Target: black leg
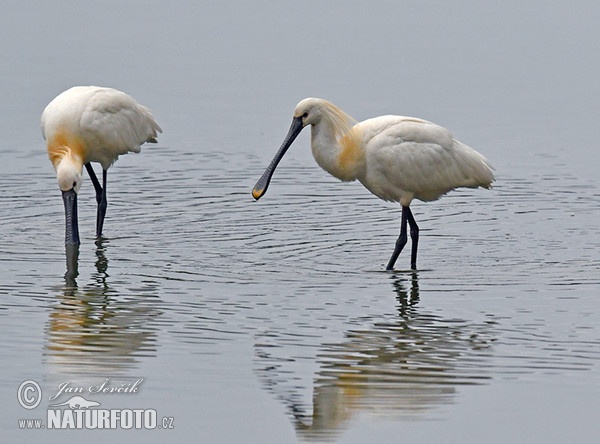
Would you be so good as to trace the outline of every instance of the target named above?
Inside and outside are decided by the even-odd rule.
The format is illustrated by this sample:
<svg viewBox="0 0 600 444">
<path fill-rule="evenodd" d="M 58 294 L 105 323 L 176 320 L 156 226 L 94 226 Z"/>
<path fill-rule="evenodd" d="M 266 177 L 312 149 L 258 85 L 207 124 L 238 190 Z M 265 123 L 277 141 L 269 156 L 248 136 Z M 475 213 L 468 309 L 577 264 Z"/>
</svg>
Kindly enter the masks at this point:
<svg viewBox="0 0 600 444">
<path fill-rule="evenodd" d="M 411 258 L 411 269 L 416 270 L 417 253 L 419 236 L 419 228 L 415 220 L 409 207 L 405 207 L 407 210 L 408 223 L 410 226 L 410 234 L 412 243 Z"/>
<path fill-rule="evenodd" d="M 407 213 L 411 213 L 409 207 L 404 207 L 403 205 L 402 209 L 401 226 L 400 234 L 396 242 L 394 251 L 392 255 L 386 268 L 386 270 L 393 270 L 396 261 L 399 255 L 403 249 L 407 242 Z"/>
<path fill-rule="evenodd" d="M 98 207 L 97 211 L 96 232 L 96 238 L 101 238 L 103 226 L 107 205 L 106 189 L 107 175 L 107 171 L 103 169 L 102 186 L 100 183 L 90 163 L 88 161 L 85 165 L 87 171 L 94 186 L 96 194 L 96 200 Z"/>
<path fill-rule="evenodd" d="M 96 194 L 96 200 L 98 204 L 100 203 L 102 191 L 102 188 L 93 169 L 93 168 L 89 162 L 85 164 L 86 169 L 91 180 L 94 186 Z"/>
<path fill-rule="evenodd" d="M 410 225 L 410 234 L 412 243 L 411 258 L 411 269 L 416 270 L 416 266 L 419 232 L 419 228 L 409 207 L 403 205 L 402 210 L 401 227 L 400 234 L 396 242 L 394 251 L 386 268 L 386 270 L 393 270 L 396 261 L 407 242 L 407 224 Z"/>
<path fill-rule="evenodd" d="M 101 197 L 98 203 L 97 219 L 96 230 L 96 236 L 98 239 L 102 237 L 102 233 L 104 221 L 106 213 L 107 205 L 107 195 L 106 191 L 107 179 L 107 170 L 103 169 L 102 188 Z"/>
</svg>

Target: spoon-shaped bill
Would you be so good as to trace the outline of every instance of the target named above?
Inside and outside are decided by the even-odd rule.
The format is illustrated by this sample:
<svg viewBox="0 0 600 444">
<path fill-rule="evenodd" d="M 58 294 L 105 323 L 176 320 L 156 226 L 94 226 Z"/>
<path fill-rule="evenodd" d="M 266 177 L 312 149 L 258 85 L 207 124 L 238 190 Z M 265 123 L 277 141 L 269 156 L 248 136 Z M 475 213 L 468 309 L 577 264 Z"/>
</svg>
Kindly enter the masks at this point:
<svg viewBox="0 0 600 444">
<path fill-rule="evenodd" d="M 72 189 L 67 191 L 63 191 L 62 194 L 65 211 L 65 245 L 74 244 L 79 245 L 80 241 L 78 227 L 77 202 L 77 193 Z"/>
<path fill-rule="evenodd" d="M 284 155 L 303 128 L 302 117 L 294 117 L 288 133 L 281 146 L 275 155 L 273 159 L 260 178 L 257 182 L 252 191 L 252 196 L 257 200 L 261 198 L 266 192 L 273 174 L 279 162 L 280 162 Z"/>
</svg>

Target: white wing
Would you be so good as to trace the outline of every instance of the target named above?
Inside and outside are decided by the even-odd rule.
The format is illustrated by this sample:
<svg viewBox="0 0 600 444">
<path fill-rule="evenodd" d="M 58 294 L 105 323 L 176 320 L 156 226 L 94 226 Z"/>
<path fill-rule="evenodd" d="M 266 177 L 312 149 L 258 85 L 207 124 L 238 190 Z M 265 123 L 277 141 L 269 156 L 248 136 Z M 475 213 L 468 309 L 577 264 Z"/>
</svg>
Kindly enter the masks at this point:
<svg viewBox="0 0 600 444">
<path fill-rule="evenodd" d="M 89 159 L 105 164 L 108 157 L 116 160 L 116 156 L 130 152 L 139 152 L 141 143 L 150 142 L 156 142 L 157 132 L 162 132 L 149 109 L 137 103 L 133 98 L 122 92 L 107 88 L 98 88 L 88 100 L 80 119 L 80 130 L 82 135 L 91 147 L 98 147 L 95 158 Z"/>
<path fill-rule="evenodd" d="M 426 201 L 436 199 L 447 192 L 458 187 L 489 187 L 493 179 L 492 167 L 483 156 L 471 148 L 454 139 L 448 130 L 438 125 L 424 120 L 399 116 L 384 116 L 379 118 L 371 119 L 364 122 L 372 126 L 373 137 L 366 142 L 366 150 L 368 170 L 364 184 L 373 193 L 385 200 L 400 201 L 404 204 L 409 204 L 413 197 Z M 374 127 L 380 127 L 377 132 Z"/>
<path fill-rule="evenodd" d="M 60 94 L 47 106 L 42 115 L 42 131 L 46 140 L 60 132 L 66 132 L 84 141 L 86 151 L 86 161 L 100 162 L 105 170 L 122 154 L 140 151 L 140 145 L 146 142 L 156 142 L 157 133 L 162 131 L 149 109 L 139 104 L 128 95 L 115 89 L 91 86 L 79 86 L 70 89 Z"/>
</svg>

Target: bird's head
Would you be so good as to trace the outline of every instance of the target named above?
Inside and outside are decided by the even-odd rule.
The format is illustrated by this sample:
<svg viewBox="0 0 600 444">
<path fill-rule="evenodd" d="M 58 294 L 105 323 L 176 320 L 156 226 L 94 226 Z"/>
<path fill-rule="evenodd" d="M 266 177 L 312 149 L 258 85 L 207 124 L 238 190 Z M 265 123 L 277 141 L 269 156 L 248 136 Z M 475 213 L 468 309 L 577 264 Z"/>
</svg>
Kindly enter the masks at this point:
<svg viewBox="0 0 600 444">
<path fill-rule="evenodd" d="M 331 126 L 333 133 L 338 140 L 342 138 L 352 127 L 356 122 L 355 120 L 340 109 L 327 100 L 316 98 L 305 98 L 299 102 L 296 106 L 291 126 L 287 135 L 278 151 L 270 164 L 254 187 L 252 193 L 253 197 L 257 200 L 264 195 L 270 182 L 273 172 L 284 155 L 303 128 L 309 125 L 317 125 L 323 122 L 327 125 Z"/>
<path fill-rule="evenodd" d="M 298 103 L 294 111 L 294 119 L 298 119 L 302 124 L 302 128 L 308 125 L 318 124 L 322 117 L 326 101 L 322 99 L 312 98 L 306 98 Z"/>
<path fill-rule="evenodd" d="M 332 103 L 326 100 L 317 98 L 306 98 L 299 102 L 296 106 L 294 113 L 294 119 L 298 119 L 302 121 L 302 127 L 309 125 L 317 125 L 322 121 L 331 126 L 337 139 L 342 138 L 355 124 L 357 121 Z"/>
<path fill-rule="evenodd" d="M 64 192 L 72 190 L 77 194 L 82 183 L 82 166 L 66 155 L 58 164 L 56 168 L 57 179 L 60 190 Z"/>
</svg>

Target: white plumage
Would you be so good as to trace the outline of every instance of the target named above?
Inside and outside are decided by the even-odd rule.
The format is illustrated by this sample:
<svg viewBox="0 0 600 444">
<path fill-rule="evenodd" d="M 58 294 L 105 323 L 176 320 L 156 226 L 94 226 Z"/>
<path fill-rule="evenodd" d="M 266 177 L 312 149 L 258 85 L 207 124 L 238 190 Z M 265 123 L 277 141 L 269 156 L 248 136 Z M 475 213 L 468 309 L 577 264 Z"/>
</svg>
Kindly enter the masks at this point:
<svg viewBox="0 0 600 444">
<path fill-rule="evenodd" d="M 41 116 L 42 132 L 50 147 L 54 138 L 64 136 L 80 139 L 84 145 L 83 162 L 99 162 L 104 170 L 117 160 L 118 156 L 130 152 L 140 152 L 140 146 L 145 142 L 156 142 L 157 132 L 162 132 L 149 109 L 139 104 L 130 96 L 116 89 L 92 86 L 77 86 L 64 91 L 48 104 Z"/>
<path fill-rule="evenodd" d="M 316 161 L 324 170 L 343 181 L 359 180 L 371 193 L 384 200 L 399 202 L 403 210 L 400 236 L 387 268 L 392 269 L 399 254 L 407 241 L 406 225 L 410 223 L 412 242 L 411 268 L 415 269 L 418 238 L 418 227 L 408 205 L 415 199 L 431 201 L 458 187 L 479 187 L 490 188 L 494 179 L 493 168 L 483 155 L 454 138 L 449 130 L 431 122 L 418 118 L 388 115 L 368 119 L 359 123 L 330 102 L 322 99 L 307 98 L 297 104 L 290 130 L 277 154 L 253 190 L 253 197 L 258 200 L 266 191 L 275 168 L 293 141 L 305 126 L 312 125 L 311 138 L 311 150 Z"/>
<path fill-rule="evenodd" d="M 400 116 L 382 116 L 359 123 L 353 130 L 361 134 L 359 142 L 364 148 L 367 168 L 356 178 L 370 191 L 383 200 L 400 202 L 404 206 L 409 205 L 414 198 L 424 201 L 434 200 L 451 190 L 460 187 L 489 187 L 494 179 L 491 166 L 481 154 L 459 141 L 455 140 L 449 130 L 433 123 L 424 120 Z"/>
<path fill-rule="evenodd" d="M 95 187 L 98 204 L 98 212 L 96 230 L 97 237 L 101 237 L 106 205 L 106 174 L 109 167 L 117 160 L 118 156 L 130 152 L 139 152 L 141 144 L 145 142 L 156 142 L 156 136 L 161 130 L 149 109 L 139 104 L 128 95 L 115 89 L 95 86 L 78 86 L 69 89 L 59 95 L 47 105 L 41 116 L 41 127 L 43 135 L 47 142 L 48 153 L 57 173 L 57 179 L 65 201 L 65 208 L 75 206 L 74 220 L 71 227 L 69 219 L 72 215 L 67 214 L 67 243 L 79 243 L 76 215 L 76 194 L 81 186 L 83 165 L 85 166 Z M 103 183 L 98 182 L 90 163 L 97 162 L 101 164 L 103 171 Z"/>
</svg>

